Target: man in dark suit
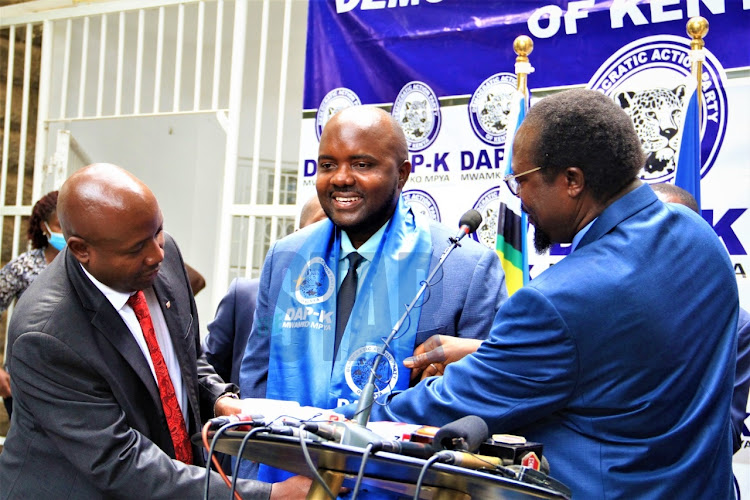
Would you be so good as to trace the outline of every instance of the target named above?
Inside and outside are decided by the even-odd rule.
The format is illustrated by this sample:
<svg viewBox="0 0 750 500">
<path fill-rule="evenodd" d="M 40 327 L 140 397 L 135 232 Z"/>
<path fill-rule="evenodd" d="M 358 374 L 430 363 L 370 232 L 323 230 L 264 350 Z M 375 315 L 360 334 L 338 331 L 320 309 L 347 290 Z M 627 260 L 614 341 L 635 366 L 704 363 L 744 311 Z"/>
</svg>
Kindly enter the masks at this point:
<svg viewBox="0 0 750 500">
<path fill-rule="evenodd" d="M 9 360 L 14 398 L 13 422 L 0 459 L 0 498 L 201 498 L 206 472 L 201 450 L 188 440 L 210 416 L 238 413 L 242 408 L 235 385 L 225 384 L 205 360 L 199 347 L 197 314 L 184 264 L 174 240 L 163 232 L 161 211 L 151 190 L 131 174 L 113 165 L 97 164 L 76 172 L 60 189 L 58 214 L 68 247 L 31 286 L 18 303 L 9 328 Z M 301 498 L 310 482 L 296 477 L 289 483 L 270 485 L 247 480 L 238 486 L 245 498 Z M 211 472 L 211 498 L 225 498 L 229 492 L 218 475 Z"/>
</svg>

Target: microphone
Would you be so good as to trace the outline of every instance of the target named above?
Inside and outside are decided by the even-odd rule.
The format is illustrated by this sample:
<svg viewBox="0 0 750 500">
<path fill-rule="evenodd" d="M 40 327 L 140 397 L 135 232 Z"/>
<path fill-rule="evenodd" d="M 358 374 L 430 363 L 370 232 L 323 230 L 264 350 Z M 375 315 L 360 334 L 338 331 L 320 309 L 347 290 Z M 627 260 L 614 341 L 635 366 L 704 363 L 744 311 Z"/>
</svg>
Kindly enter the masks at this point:
<svg viewBox="0 0 750 500">
<path fill-rule="evenodd" d="M 459 224 L 460 229 L 456 236 L 449 239 L 453 243 L 457 243 L 465 236 L 476 231 L 483 220 L 482 215 L 476 210 L 473 209 L 466 212 L 460 219 Z"/>
<path fill-rule="evenodd" d="M 511 465 L 512 461 L 502 459 L 502 458 L 483 455 L 478 455 L 460 451 L 443 450 L 437 453 L 440 462 L 443 463 L 476 470 L 488 468 L 489 469 Z"/>
<path fill-rule="evenodd" d="M 381 441 L 382 437 L 363 426 L 354 423 L 335 421 L 325 423 L 315 422 L 304 422 L 301 424 L 307 432 L 312 434 L 327 441 L 332 441 L 341 444 L 363 448 L 372 443 L 376 443 Z"/>
<path fill-rule="evenodd" d="M 430 443 L 419 443 L 408 441 L 382 441 L 374 444 L 372 451 L 374 452 L 381 451 L 403 455 L 423 459 L 429 458 L 437 452 Z"/>
<path fill-rule="evenodd" d="M 481 214 L 475 210 L 469 210 L 460 219 L 460 231 L 456 238 L 449 238 L 450 244 L 444 251 L 435 267 L 431 271 L 422 284 L 411 303 L 407 305 L 405 312 L 397 322 L 375 356 L 368 380 L 363 389 L 355 410 L 354 419 L 359 426 L 366 427 L 369 420 L 371 409 L 375 399 L 375 381 L 377 369 L 380 361 L 384 355 L 387 347 L 396 335 L 414 307 L 436 274 L 452 251 L 458 246 L 461 238 L 477 229 L 482 220 Z"/>
<path fill-rule="evenodd" d="M 487 439 L 489 434 L 488 427 L 484 420 L 477 416 L 469 415 L 445 425 L 436 432 L 433 443 L 440 449 L 446 450 L 477 451 L 482 443 Z"/>
<path fill-rule="evenodd" d="M 248 427 L 255 427 L 264 425 L 264 416 L 255 414 L 234 414 L 232 415 L 215 417 L 209 420 L 211 424 L 211 428 L 218 428 L 231 423 L 242 422 L 246 422 L 248 426 L 241 426 L 237 427 L 237 430 L 248 430 Z"/>
</svg>

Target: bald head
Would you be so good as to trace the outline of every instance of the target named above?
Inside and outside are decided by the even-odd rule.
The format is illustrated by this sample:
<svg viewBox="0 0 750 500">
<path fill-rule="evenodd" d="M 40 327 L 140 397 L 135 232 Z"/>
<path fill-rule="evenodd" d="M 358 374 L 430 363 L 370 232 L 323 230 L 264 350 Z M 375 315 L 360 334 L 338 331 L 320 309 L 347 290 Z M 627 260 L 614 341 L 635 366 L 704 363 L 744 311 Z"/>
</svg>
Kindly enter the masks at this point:
<svg viewBox="0 0 750 500">
<path fill-rule="evenodd" d="M 408 160 L 408 148 L 405 135 L 400 125 L 391 114 L 380 108 L 373 106 L 351 106 L 336 113 L 327 123 L 321 135 L 321 142 L 330 124 L 334 123 L 330 128 L 329 133 L 342 127 L 349 127 L 354 126 L 381 136 L 383 140 L 387 142 L 399 163 Z"/>
<path fill-rule="evenodd" d="M 58 199 L 58 216 L 71 253 L 94 278 L 117 291 L 127 293 L 146 288 L 153 284 L 164 256 L 163 249 L 162 215 L 155 197 L 149 188 L 137 178 L 122 168 L 109 164 L 93 164 L 76 172 L 61 187 Z"/>
<path fill-rule="evenodd" d="M 665 203 L 674 203 L 684 205 L 700 215 L 700 210 L 697 202 L 693 195 L 684 189 L 669 183 L 660 183 L 656 184 L 651 184 L 651 188 L 656 194 L 659 199 Z"/>
<path fill-rule="evenodd" d="M 301 229 L 307 226 L 324 219 L 327 217 L 321 206 L 318 196 L 314 194 L 303 206 L 300 215 L 299 228 Z"/>
<path fill-rule="evenodd" d="M 58 217 L 65 236 L 77 235 L 87 239 L 96 240 L 101 230 L 101 217 L 123 214 L 142 203 L 157 204 L 156 200 L 150 189 L 142 182 L 129 172 L 112 164 L 100 163 L 90 165 L 75 172 L 61 187 L 58 200 Z"/>
<path fill-rule="evenodd" d="M 397 207 L 401 191 L 408 179 L 411 169 L 405 136 L 397 122 L 384 110 L 370 106 L 356 106 L 341 110 L 328 121 L 321 135 L 319 146 L 316 186 L 320 203 L 326 214 L 337 227 L 345 231 L 355 248 L 364 243 L 390 219 Z"/>
</svg>

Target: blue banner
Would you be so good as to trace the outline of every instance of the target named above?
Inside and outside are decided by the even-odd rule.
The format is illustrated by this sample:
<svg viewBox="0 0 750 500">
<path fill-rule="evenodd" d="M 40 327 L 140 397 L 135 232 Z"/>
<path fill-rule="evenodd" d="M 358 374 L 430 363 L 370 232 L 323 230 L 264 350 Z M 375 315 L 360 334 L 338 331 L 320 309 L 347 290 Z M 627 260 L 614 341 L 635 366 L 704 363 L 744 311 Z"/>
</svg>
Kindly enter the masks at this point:
<svg viewBox="0 0 750 500">
<path fill-rule="evenodd" d="M 556 1 L 543 0 L 507 1 L 465 0 L 310 0 L 304 109 L 317 109 L 329 90 L 342 87 L 354 90 L 364 104 L 391 103 L 406 83 L 415 80 L 426 83 L 438 97 L 470 95 L 489 74 L 508 70 L 516 56 L 511 45 L 518 35 L 529 35 L 535 43 L 532 60 L 534 66 L 533 87 L 542 88 L 586 83 L 608 56 L 626 44 L 647 36 L 668 34 L 686 37 L 685 24 L 690 17 L 701 15 L 711 23 L 707 44 L 725 68 L 750 67 L 750 14 L 749 5 L 741 0 L 619 1 Z"/>
</svg>

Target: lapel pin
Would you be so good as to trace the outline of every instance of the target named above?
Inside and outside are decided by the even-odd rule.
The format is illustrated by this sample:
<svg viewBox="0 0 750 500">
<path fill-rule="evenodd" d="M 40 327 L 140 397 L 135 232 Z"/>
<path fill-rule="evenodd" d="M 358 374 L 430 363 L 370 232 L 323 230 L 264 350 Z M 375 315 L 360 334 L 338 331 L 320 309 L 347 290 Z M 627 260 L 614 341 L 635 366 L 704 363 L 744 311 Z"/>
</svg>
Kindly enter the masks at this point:
<svg viewBox="0 0 750 500">
<path fill-rule="evenodd" d="M 171 302 L 169 301 L 167 301 L 166 304 L 165 303 L 167 309 L 171 308 Z"/>
</svg>

